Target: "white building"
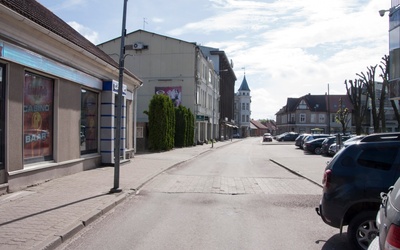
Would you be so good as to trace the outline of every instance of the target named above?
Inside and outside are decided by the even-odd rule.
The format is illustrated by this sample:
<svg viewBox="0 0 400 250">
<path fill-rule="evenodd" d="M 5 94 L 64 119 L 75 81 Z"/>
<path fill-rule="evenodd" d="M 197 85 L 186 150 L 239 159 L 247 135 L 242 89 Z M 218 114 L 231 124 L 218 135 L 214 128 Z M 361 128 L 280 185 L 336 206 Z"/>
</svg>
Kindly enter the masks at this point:
<svg viewBox="0 0 400 250">
<path fill-rule="evenodd" d="M 249 87 L 245 75 L 239 89 L 235 96 L 235 121 L 237 121 L 239 129 L 238 133 L 239 133 L 241 137 L 246 137 L 250 136 L 251 106 L 251 97 L 250 92 L 251 92 Z"/>
<path fill-rule="evenodd" d="M 209 141 L 212 137 L 219 138 L 218 132 L 220 116 L 219 106 L 219 83 L 218 69 L 215 69 L 212 61 L 206 56 L 202 52 L 197 44 L 141 30 L 138 30 L 126 35 L 125 43 L 127 46 L 125 63 L 125 67 L 139 77 L 143 81 L 143 85 L 139 90 L 137 94 L 138 101 L 137 112 L 137 150 L 146 149 L 146 126 L 148 118 L 144 111 L 148 110 L 148 106 L 154 94 L 168 94 L 174 102 L 176 106 L 182 105 L 191 110 L 194 114 L 196 118 L 195 142 L 202 142 Z M 119 37 L 97 46 L 108 54 L 113 55 L 118 58 L 120 39 Z"/>
</svg>

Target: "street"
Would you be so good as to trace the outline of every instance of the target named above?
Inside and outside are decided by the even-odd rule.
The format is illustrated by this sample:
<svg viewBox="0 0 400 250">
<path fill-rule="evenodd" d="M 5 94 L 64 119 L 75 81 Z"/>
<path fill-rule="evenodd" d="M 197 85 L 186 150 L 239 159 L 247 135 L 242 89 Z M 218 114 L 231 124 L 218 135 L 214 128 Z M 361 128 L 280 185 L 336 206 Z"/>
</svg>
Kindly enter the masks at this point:
<svg viewBox="0 0 400 250">
<path fill-rule="evenodd" d="M 62 245 L 59 249 L 276 249 L 350 249 L 347 243 L 346 234 L 339 235 L 339 230 L 324 224 L 315 211 L 321 195 L 321 178 L 328 157 L 307 154 L 295 147 L 293 143 L 261 143 L 261 138 L 248 138 L 211 151 L 185 163 L 166 171 L 150 181 L 134 195 L 97 221 L 86 228 L 74 238 Z"/>
</svg>

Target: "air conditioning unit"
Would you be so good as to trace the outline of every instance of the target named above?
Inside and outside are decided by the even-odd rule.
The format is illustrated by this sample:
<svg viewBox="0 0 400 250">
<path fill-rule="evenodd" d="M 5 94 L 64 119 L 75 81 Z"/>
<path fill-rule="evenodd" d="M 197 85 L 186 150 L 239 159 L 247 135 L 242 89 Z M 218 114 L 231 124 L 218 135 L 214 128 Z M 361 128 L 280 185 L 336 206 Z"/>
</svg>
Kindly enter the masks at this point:
<svg viewBox="0 0 400 250">
<path fill-rule="evenodd" d="M 140 50 L 144 48 L 144 47 L 143 43 L 137 42 L 136 41 L 133 45 L 133 49 L 138 50 Z"/>
</svg>

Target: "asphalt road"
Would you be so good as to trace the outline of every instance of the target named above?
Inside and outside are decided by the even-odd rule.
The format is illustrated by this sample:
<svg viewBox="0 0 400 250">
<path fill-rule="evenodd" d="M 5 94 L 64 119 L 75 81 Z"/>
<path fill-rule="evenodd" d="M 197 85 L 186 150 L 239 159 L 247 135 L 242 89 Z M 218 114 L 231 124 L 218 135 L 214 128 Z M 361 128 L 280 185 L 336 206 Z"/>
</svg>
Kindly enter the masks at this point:
<svg viewBox="0 0 400 250">
<path fill-rule="evenodd" d="M 322 191 L 320 185 L 324 168 L 329 158 L 306 154 L 290 143 L 261 143 L 261 138 L 250 138 L 212 151 L 193 160 L 162 173 L 142 188 L 137 195 L 131 197 L 97 222 L 90 226 L 68 243 L 63 245 L 61 249 L 278 249 L 349 249 L 345 234 L 339 235 L 339 230 L 325 225 L 315 212 L 314 208 L 318 205 Z"/>
</svg>

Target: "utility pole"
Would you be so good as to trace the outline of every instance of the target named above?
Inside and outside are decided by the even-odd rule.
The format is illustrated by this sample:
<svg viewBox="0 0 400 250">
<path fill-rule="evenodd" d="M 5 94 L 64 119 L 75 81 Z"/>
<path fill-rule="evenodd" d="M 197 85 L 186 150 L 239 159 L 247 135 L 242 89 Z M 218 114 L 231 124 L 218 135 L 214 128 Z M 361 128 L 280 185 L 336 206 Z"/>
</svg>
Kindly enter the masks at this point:
<svg viewBox="0 0 400 250">
<path fill-rule="evenodd" d="M 123 191 L 119 187 L 120 166 L 120 162 L 121 128 L 122 113 L 123 95 L 123 81 L 124 69 L 125 47 L 126 25 L 126 17 L 127 1 L 129 0 L 124 0 L 123 13 L 122 27 L 121 38 L 120 52 L 119 63 L 119 72 L 118 95 L 118 100 L 116 112 L 116 131 L 115 135 L 114 158 L 114 187 L 110 191 L 110 193 L 117 193 Z"/>
<path fill-rule="evenodd" d="M 328 129 L 327 134 L 330 134 L 331 133 L 330 129 L 331 131 L 330 126 L 330 101 L 329 86 L 329 82 L 328 84 L 328 89 L 327 102 L 328 108 L 327 106 L 328 120 Z"/>
</svg>

